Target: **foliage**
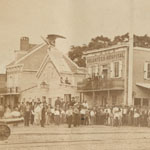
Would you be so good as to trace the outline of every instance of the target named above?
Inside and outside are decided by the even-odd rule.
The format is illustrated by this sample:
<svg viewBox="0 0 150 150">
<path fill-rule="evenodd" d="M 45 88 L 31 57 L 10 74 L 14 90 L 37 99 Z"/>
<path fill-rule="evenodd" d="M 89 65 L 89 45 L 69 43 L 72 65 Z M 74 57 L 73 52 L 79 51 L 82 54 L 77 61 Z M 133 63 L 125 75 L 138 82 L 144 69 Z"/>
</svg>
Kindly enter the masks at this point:
<svg viewBox="0 0 150 150">
<path fill-rule="evenodd" d="M 87 45 L 85 44 L 81 46 L 71 46 L 71 50 L 68 53 L 68 55 L 71 59 L 72 60 L 79 66 L 81 67 L 85 67 L 85 58 L 83 58 L 83 52 L 87 51 L 92 50 L 98 49 L 105 48 L 115 45 L 123 43 L 129 42 L 129 35 L 127 32 L 126 34 L 119 36 L 115 36 L 113 40 L 109 39 L 111 38 L 105 37 L 103 35 L 99 36 L 96 37 L 91 39 L 91 40 Z M 140 36 L 134 35 L 134 46 L 149 48 L 150 48 L 150 37 L 148 35 Z"/>
</svg>

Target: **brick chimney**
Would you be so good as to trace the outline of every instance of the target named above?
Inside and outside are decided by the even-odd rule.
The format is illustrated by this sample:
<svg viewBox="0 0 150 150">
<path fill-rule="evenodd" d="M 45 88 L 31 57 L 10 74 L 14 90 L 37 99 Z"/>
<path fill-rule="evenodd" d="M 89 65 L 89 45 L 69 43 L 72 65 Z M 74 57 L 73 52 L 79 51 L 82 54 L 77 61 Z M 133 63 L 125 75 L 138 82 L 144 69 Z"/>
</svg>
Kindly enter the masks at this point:
<svg viewBox="0 0 150 150">
<path fill-rule="evenodd" d="M 29 39 L 28 37 L 21 37 L 20 40 L 20 50 L 25 51 L 26 51 L 30 48 Z"/>
</svg>

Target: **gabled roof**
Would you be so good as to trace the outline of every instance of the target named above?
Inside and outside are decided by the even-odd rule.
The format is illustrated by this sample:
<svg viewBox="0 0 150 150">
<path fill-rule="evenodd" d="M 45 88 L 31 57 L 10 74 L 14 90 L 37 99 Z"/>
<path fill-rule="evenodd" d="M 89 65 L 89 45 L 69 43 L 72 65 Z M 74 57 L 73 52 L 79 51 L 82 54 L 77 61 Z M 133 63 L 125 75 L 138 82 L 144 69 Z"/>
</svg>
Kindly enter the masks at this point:
<svg viewBox="0 0 150 150">
<path fill-rule="evenodd" d="M 49 47 L 45 44 L 40 44 L 38 45 L 33 48 L 29 50 L 29 52 L 19 59 L 14 61 L 8 65 L 6 66 L 9 67 L 14 66 L 19 64 L 23 64 L 23 71 L 24 69 L 27 70 L 38 70 L 44 58 L 47 53 L 47 48 Z"/>
<path fill-rule="evenodd" d="M 64 58 L 64 55 L 58 50 L 54 47 L 52 48 L 50 49 L 52 50 L 48 50 L 48 54 L 50 58 L 50 59 L 54 64 L 59 72 L 61 72 L 72 73 L 71 69 L 66 62 Z"/>
<path fill-rule="evenodd" d="M 43 61 L 37 73 L 37 77 L 41 76 L 40 75 L 40 74 L 44 68 L 46 63 L 47 63 L 48 58 L 49 59 L 55 67 L 59 74 L 63 73 L 70 74 L 79 73 L 83 73 L 81 74 L 85 73 L 84 69 L 79 67 L 66 56 L 64 54 L 54 47 L 51 47 L 51 50 L 47 50 L 47 54 L 48 54 Z"/>
</svg>

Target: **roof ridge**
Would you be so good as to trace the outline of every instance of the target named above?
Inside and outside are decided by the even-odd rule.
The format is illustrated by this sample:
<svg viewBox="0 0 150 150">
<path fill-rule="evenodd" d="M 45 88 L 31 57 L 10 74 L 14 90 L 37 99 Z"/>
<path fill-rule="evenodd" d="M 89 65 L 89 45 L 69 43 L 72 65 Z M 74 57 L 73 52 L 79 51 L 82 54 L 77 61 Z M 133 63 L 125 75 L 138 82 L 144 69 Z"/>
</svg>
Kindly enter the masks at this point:
<svg viewBox="0 0 150 150">
<path fill-rule="evenodd" d="M 46 45 L 47 44 L 42 43 L 44 44 L 40 44 L 35 48 L 33 48 L 35 49 L 31 51 L 16 61 L 15 64 L 16 64 L 23 60 L 27 57 L 31 55 L 33 53 L 40 49 L 42 47 Z"/>
</svg>

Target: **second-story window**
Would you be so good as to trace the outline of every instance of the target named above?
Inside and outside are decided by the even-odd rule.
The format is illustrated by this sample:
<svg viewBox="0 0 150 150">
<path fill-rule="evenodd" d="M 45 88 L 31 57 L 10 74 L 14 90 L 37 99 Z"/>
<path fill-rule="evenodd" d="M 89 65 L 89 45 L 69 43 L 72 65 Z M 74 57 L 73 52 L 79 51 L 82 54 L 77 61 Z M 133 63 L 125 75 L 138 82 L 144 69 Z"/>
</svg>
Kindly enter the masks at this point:
<svg viewBox="0 0 150 150">
<path fill-rule="evenodd" d="M 150 80 L 150 62 L 147 67 L 147 78 L 149 78 Z"/>
<path fill-rule="evenodd" d="M 144 79 L 150 79 L 150 62 L 145 62 L 144 65 Z"/>
<path fill-rule="evenodd" d="M 114 77 L 119 77 L 119 62 L 114 62 Z"/>
<path fill-rule="evenodd" d="M 111 70 L 110 71 L 110 77 L 113 78 L 118 78 L 122 77 L 122 61 L 115 61 L 117 62 L 112 62 L 110 65 Z"/>
</svg>

